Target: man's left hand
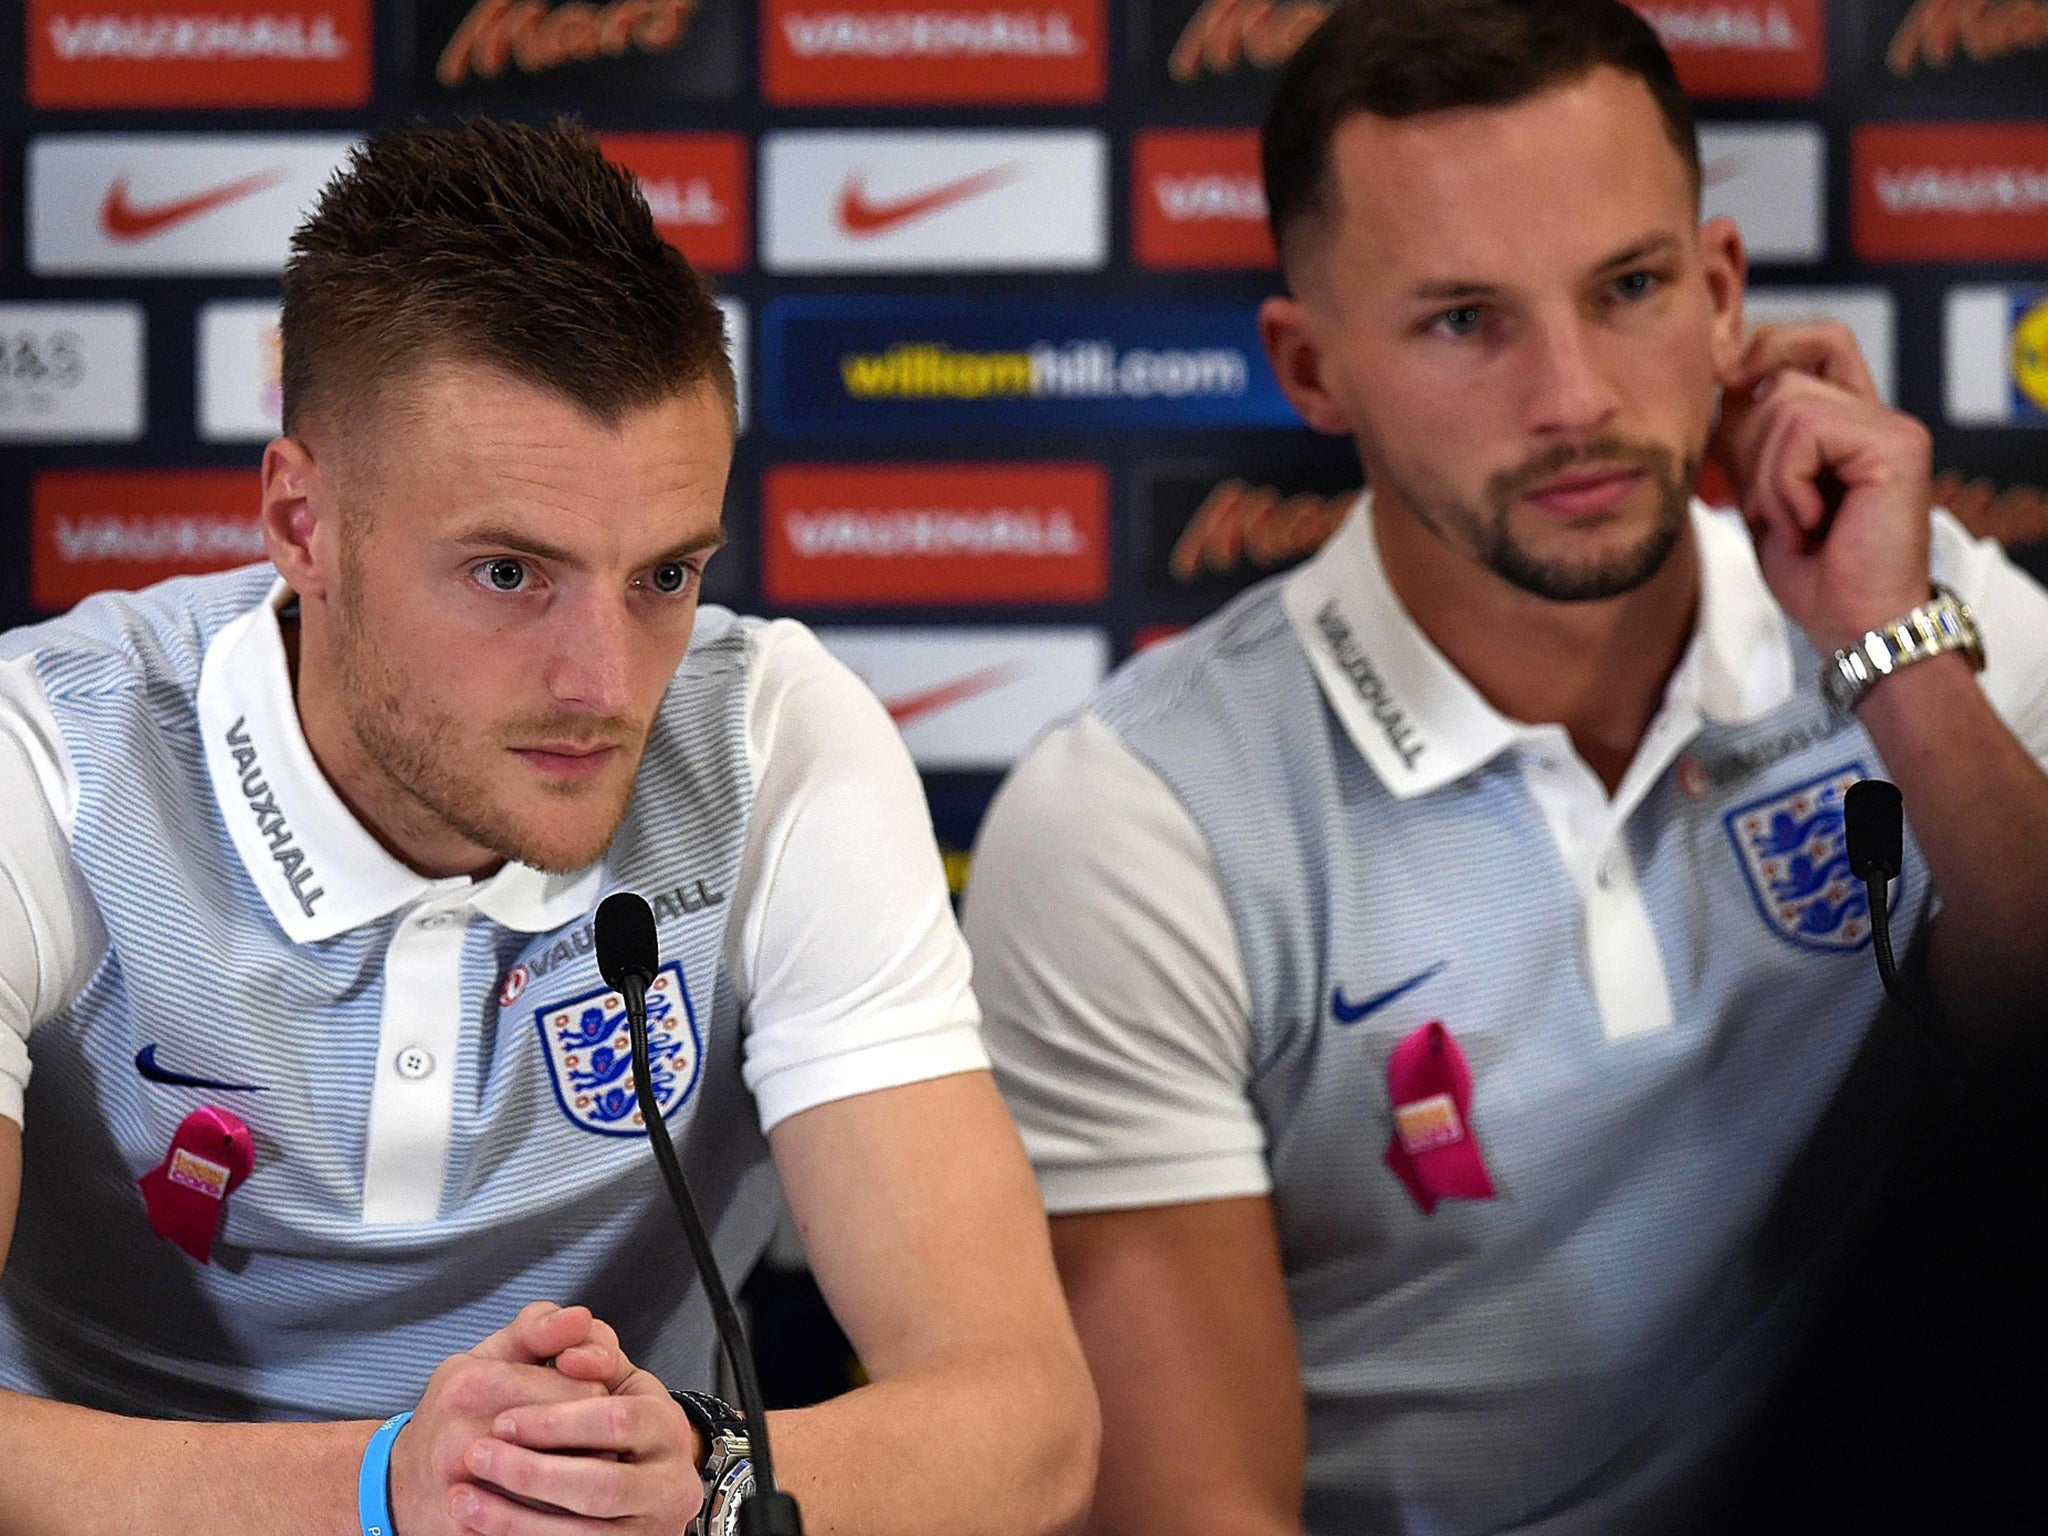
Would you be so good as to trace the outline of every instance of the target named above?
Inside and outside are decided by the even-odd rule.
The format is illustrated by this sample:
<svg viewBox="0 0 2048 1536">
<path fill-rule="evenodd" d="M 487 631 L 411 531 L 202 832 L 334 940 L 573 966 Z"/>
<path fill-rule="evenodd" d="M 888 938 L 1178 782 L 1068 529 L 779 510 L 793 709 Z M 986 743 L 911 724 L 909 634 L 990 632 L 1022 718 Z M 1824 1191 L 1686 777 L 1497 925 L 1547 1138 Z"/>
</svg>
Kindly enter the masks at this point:
<svg viewBox="0 0 2048 1536">
<path fill-rule="evenodd" d="M 1928 600 L 1932 440 L 1919 420 L 1883 405 L 1847 326 L 1821 323 L 1760 327 L 1723 378 L 1723 416 L 1713 449 L 1720 456 L 1756 542 L 1763 577 L 1782 606 L 1824 657 Z"/>
<path fill-rule="evenodd" d="M 701 1448 L 695 1429 L 660 1381 L 628 1360 L 609 1325 L 594 1320 L 588 1341 L 556 1357 L 554 1367 L 565 1375 L 605 1385 L 610 1396 L 569 1404 L 542 1404 L 507 1410 L 494 1421 L 491 1436 L 472 1443 L 464 1459 L 467 1470 L 490 1488 L 464 1487 L 453 1494 L 450 1513 L 460 1526 L 485 1536 L 563 1536 L 599 1529 L 622 1536 L 678 1536 L 702 1503 Z"/>
</svg>

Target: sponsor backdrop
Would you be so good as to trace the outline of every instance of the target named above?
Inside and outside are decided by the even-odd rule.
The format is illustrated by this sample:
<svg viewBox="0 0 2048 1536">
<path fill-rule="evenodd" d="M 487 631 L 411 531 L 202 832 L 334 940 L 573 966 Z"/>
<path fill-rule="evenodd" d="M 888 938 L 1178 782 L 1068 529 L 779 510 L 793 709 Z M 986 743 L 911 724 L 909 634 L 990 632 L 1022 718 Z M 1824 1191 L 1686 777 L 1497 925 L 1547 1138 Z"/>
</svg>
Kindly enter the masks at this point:
<svg viewBox="0 0 2048 1536">
<path fill-rule="evenodd" d="M 1257 348 L 1253 312 L 1276 281 L 1256 168 L 1255 128 L 1273 72 L 1324 14 L 1311 0 L 272 0 L 26 0 L 0 20 L 0 626 L 64 608 L 91 591 L 254 559 L 255 465 L 277 418 L 276 278 L 293 224 L 358 135 L 408 116 L 581 114 L 640 181 L 665 233 L 720 283 L 745 392 L 727 549 L 712 566 L 713 598 L 805 618 L 883 696 L 921 762 L 955 876 L 997 775 L 1042 724 L 1072 708 L 1115 661 L 1315 549 L 1359 482 L 1349 450 L 1295 424 Z M 1887 396 L 1933 427 L 1945 499 L 1974 527 L 2039 556 L 2048 517 L 2048 0 L 1675 0 L 1645 5 L 1702 106 L 1707 204 L 1742 223 L 1759 315 L 1836 315 L 1856 329 Z"/>
<path fill-rule="evenodd" d="M 1349 449 L 1299 428 L 1258 351 L 1253 311 L 1276 281 L 1256 168 L 1256 127 L 1274 71 L 1325 13 L 1315 0 L 312 0 L 29 0 L 0 37 L 0 625 L 61 609 L 91 591 L 254 558 L 254 467 L 278 414 L 275 281 L 293 224 L 363 131 L 405 116 L 581 114 L 640 181 L 664 231 L 720 285 L 745 394 L 727 549 L 713 565 L 712 596 L 746 608 L 804 616 L 884 696 L 924 769 L 943 841 L 965 850 L 997 775 L 1042 723 L 1072 707 L 1116 660 L 1316 548 L 1360 479 Z M 1733 0 L 1644 4 L 1701 103 L 1707 204 L 1741 223 L 1755 267 L 1752 306 L 1758 317 L 1836 316 L 1855 328 L 1886 396 L 1934 427 L 1946 499 L 1977 528 L 2021 547 L 2048 538 L 2048 0 Z"/>
</svg>

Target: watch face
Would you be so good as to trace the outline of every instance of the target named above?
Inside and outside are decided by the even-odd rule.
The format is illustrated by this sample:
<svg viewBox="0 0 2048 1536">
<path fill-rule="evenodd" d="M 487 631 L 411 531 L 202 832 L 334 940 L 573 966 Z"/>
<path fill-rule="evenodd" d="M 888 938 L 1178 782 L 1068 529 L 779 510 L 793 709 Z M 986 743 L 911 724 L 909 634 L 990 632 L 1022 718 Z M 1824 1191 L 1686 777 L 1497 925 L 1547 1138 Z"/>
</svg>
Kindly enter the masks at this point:
<svg viewBox="0 0 2048 1536">
<path fill-rule="evenodd" d="M 739 1461 L 726 1471 L 713 1495 L 706 1527 L 708 1536 L 738 1536 L 740 1509 L 756 1488 L 750 1461 Z"/>
</svg>

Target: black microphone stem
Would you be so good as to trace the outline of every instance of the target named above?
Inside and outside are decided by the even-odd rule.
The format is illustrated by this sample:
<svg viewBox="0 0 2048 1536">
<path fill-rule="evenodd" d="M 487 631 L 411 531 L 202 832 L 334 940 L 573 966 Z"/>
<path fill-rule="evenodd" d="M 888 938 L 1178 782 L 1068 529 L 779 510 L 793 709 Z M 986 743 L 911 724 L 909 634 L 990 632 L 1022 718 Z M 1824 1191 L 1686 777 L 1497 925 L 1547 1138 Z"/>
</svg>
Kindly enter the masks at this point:
<svg viewBox="0 0 2048 1536">
<path fill-rule="evenodd" d="M 619 978 L 628 1018 L 637 1103 L 662 1176 L 676 1209 L 713 1312 L 715 1324 L 738 1384 L 742 1411 L 750 1424 L 749 1453 L 755 1464 L 758 1494 L 740 1506 L 741 1530 L 754 1528 L 750 1513 L 763 1525 L 777 1517 L 777 1529 L 797 1529 L 794 1503 L 777 1491 L 765 1418 L 766 1412 L 750 1351 L 743 1346 L 745 1335 L 693 1198 L 684 1179 L 653 1090 L 644 980 L 635 973 Z"/>
</svg>

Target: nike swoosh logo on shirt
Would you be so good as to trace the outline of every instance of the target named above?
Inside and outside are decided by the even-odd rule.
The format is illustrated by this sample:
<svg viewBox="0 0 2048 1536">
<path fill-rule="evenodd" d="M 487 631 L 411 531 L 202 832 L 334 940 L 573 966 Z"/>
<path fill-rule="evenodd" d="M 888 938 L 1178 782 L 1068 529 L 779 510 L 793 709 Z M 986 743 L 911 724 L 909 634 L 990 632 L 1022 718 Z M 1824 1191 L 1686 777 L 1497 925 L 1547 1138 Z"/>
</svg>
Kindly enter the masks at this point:
<svg viewBox="0 0 2048 1536">
<path fill-rule="evenodd" d="M 261 1087 L 206 1078 L 176 1072 L 158 1065 L 156 1058 L 157 1046 L 153 1043 L 143 1047 L 135 1056 L 135 1065 L 141 1076 L 150 1081 L 167 1085 L 235 1092 L 264 1092 Z"/>
<path fill-rule="evenodd" d="M 274 185 L 283 179 L 285 172 L 280 168 L 254 174 L 171 202 L 140 206 L 130 202 L 126 175 L 117 178 L 108 189 L 101 208 L 101 226 L 107 237 L 120 242 L 138 242 Z"/>
<path fill-rule="evenodd" d="M 1432 978 L 1445 967 L 1447 961 L 1440 961 L 1406 981 L 1356 1003 L 1347 1002 L 1341 984 L 1333 990 L 1331 1001 L 1332 1011 L 1338 1023 L 1345 1025 L 1357 1024 Z"/>
<path fill-rule="evenodd" d="M 883 200 L 870 199 L 866 191 L 863 173 L 851 173 L 841 188 L 837 212 L 839 224 L 846 233 L 858 236 L 877 236 L 907 222 L 941 211 L 1016 178 L 1019 168 L 1013 164 L 995 167 L 909 196 Z"/>
<path fill-rule="evenodd" d="M 882 701 L 892 719 L 900 728 L 940 709 L 992 690 L 1009 681 L 1020 669 L 1020 663 L 1012 662 L 990 667 L 929 689 Z"/>
</svg>

